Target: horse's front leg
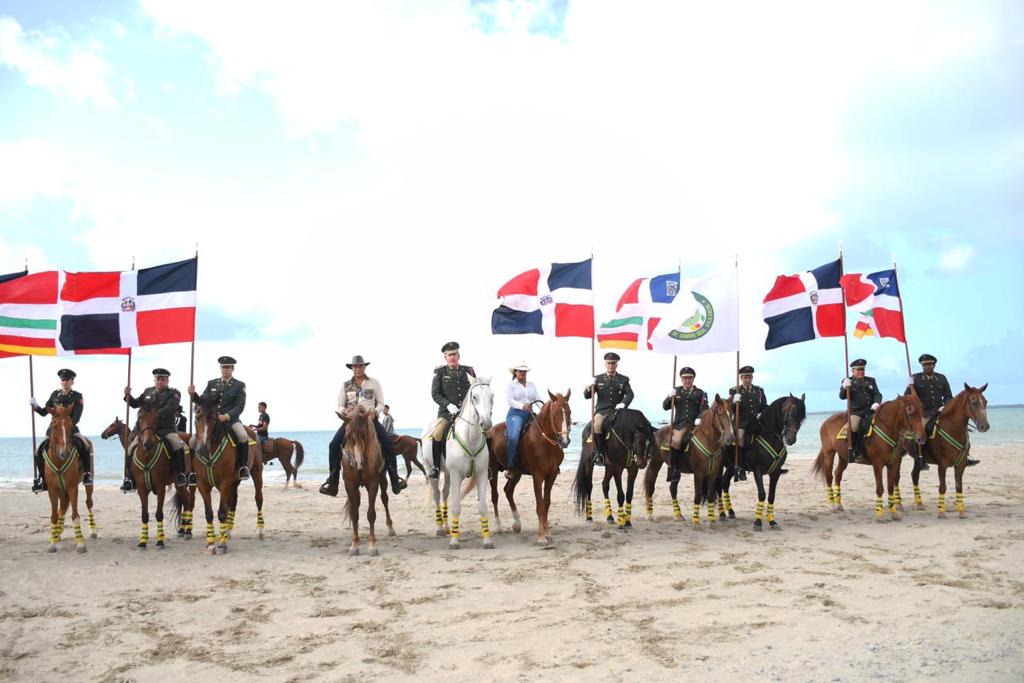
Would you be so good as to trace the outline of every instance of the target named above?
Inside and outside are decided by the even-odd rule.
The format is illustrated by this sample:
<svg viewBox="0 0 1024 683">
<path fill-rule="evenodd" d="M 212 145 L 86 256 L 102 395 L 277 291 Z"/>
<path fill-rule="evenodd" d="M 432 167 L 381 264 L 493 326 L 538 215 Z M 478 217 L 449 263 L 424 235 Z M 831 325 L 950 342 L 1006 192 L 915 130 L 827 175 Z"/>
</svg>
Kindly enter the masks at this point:
<svg viewBox="0 0 1024 683">
<path fill-rule="evenodd" d="M 259 540 L 263 540 L 265 536 L 265 521 L 264 514 L 262 509 L 264 500 L 263 487 L 263 470 L 262 465 L 252 467 L 251 478 L 254 489 L 254 495 L 257 512 L 257 535 Z"/>
<path fill-rule="evenodd" d="M 444 530 L 446 534 L 450 531 L 450 522 L 449 499 L 451 488 L 452 477 L 446 466 L 444 459 L 442 459 L 443 470 L 441 475 L 445 478 L 442 487 L 442 496 L 441 509 L 444 526 Z M 456 489 L 458 492 L 462 490 Z"/>
<path fill-rule="evenodd" d="M 602 482 L 602 488 L 604 503 L 604 513 L 608 524 L 615 524 L 615 518 L 613 517 L 610 499 L 610 484 L 612 476 L 612 464 L 608 462 L 604 468 L 604 476 Z"/>
<path fill-rule="evenodd" d="M 873 471 L 876 485 L 875 489 L 876 495 L 876 502 L 875 506 L 876 522 L 883 523 L 887 521 L 884 515 L 884 509 L 882 495 L 884 490 L 884 486 L 882 477 L 882 473 L 884 465 L 876 462 L 872 464 Z"/>
<path fill-rule="evenodd" d="M 753 477 L 757 490 L 758 501 L 756 505 L 755 514 L 755 520 L 753 524 L 753 530 L 758 531 L 763 531 L 763 520 L 765 509 L 766 493 L 763 481 L 763 473 L 759 466 L 755 466 L 753 472 Z M 771 475 L 769 485 L 773 488 L 776 478 Z"/>
<path fill-rule="evenodd" d="M 624 488 L 622 484 L 622 479 L 623 469 L 613 465 L 605 468 L 613 470 L 613 479 L 615 484 L 616 490 L 617 509 L 616 514 L 616 523 L 620 528 L 624 528 L 625 516 L 624 506 L 625 500 L 625 495 Z"/>
<path fill-rule="evenodd" d="M 352 533 L 351 544 L 349 550 L 349 555 L 354 556 L 358 555 L 360 542 L 359 533 L 359 513 L 360 503 L 359 476 L 359 472 L 353 472 L 351 476 L 345 478 L 345 483 L 347 498 L 347 504 L 349 517 Z"/>
<path fill-rule="evenodd" d="M 155 515 L 157 523 L 156 548 L 160 550 L 165 549 L 164 511 L 163 510 L 167 487 L 163 485 L 157 487 L 156 496 L 156 510 Z"/>
<path fill-rule="evenodd" d="M 56 552 L 60 536 L 58 521 L 59 511 L 57 486 L 48 484 L 48 494 L 51 506 L 51 512 L 50 543 L 48 547 L 48 552 Z M 45 472 L 41 472 L 41 476 L 45 477 Z"/>
<path fill-rule="evenodd" d="M 458 493 L 451 500 L 449 525 L 450 523 L 450 534 L 449 549 L 460 549 L 460 544 L 459 540 L 460 530 L 461 502 L 461 490 L 463 476 L 457 465 L 449 470 L 445 483 L 445 500 L 451 487 Z"/>
<path fill-rule="evenodd" d="M 716 503 L 718 495 L 718 473 L 722 470 L 717 467 L 713 467 L 710 474 L 707 479 L 707 504 L 708 520 L 710 524 L 714 524 L 717 520 L 717 516 L 715 512 Z"/>
<path fill-rule="evenodd" d="M 375 507 L 378 488 L 380 487 L 380 476 L 375 483 L 372 479 L 367 487 L 367 496 L 368 506 L 367 510 L 368 532 L 368 546 L 367 551 L 370 556 L 377 556 L 379 552 L 376 541 L 375 531 L 376 511 Z"/>
<path fill-rule="evenodd" d="M 769 475 L 769 486 L 767 512 L 767 518 L 771 529 L 778 530 L 780 527 L 775 519 L 775 512 L 774 505 L 777 486 L 781 476 L 781 470 L 786 461 L 783 461 L 773 474 Z"/>
<path fill-rule="evenodd" d="M 214 524 L 214 512 L 212 502 L 212 488 L 203 478 L 202 483 L 199 487 L 199 491 L 203 498 L 205 511 L 206 527 L 206 537 L 207 545 L 205 550 L 205 554 L 212 555 L 216 553 L 216 538 Z"/>
<path fill-rule="evenodd" d="M 69 505 L 71 509 L 73 529 L 77 552 L 82 553 L 86 552 L 86 548 L 83 535 L 81 528 L 81 521 L 77 506 L 78 502 L 78 486 L 73 486 L 68 492 Z"/>
<path fill-rule="evenodd" d="M 658 474 L 664 461 L 659 448 L 659 455 L 651 459 L 645 471 L 643 485 L 644 483 L 645 505 L 645 516 L 648 521 L 654 521 L 654 514 L 653 497 Z"/>
<path fill-rule="evenodd" d="M 481 532 L 483 547 L 487 549 L 494 549 L 494 544 L 490 534 L 489 524 L 487 516 L 487 495 L 488 479 L 482 476 L 476 476 L 476 485 L 478 501 L 478 507 L 480 516 Z"/>
<path fill-rule="evenodd" d="M 517 472 L 512 479 L 507 480 L 503 488 L 513 516 L 513 522 L 512 529 L 514 533 L 520 533 L 522 528 L 521 520 L 519 515 L 517 506 L 514 499 L 514 491 L 522 475 Z"/>
<path fill-rule="evenodd" d="M 494 513 L 494 518 L 495 528 L 497 533 L 502 533 L 502 529 L 500 520 L 498 502 L 499 498 L 498 479 L 499 474 L 496 467 L 493 464 L 488 470 L 488 480 L 490 487 L 490 493 L 492 505 Z"/>
<path fill-rule="evenodd" d="M 946 476 L 947 467 L 944 463 L 940 462 L 937 464 L 939 483 L 939 491 L 937 500 L 938 518 L 946 518 L 946 504 L 945 497 L 947 489 Z"/>
<path fill-rule="evenodd" d="M 898 521 L 902 519 L 902 513 L 899 509 L 898 505 L 899 501 L 897 493 L 900 470 L 900 465 L 903 458 L 898 458 L 895 464 L 887 466 L 888 482 L 888 500 L 887 500 L 890 516 L 893 521 Z"/>
<path fill-rule="evenodd" d="M 966 455 L 964 461 L 954 467 L 955 491 L 956 491 L 955 504 L 959 518 L 966 518 L 967 516 L 965 505 L 963 489 L 963 477 L 966 467 Z"/>
<path fill-rule="evenodd" d="M 148 499 L 149 493 L 145 485 L 136 488 L 140 503 L 140 535 L 137 548 L 143 550 L 148 549 L 149 533 L 149 522 Z"/>
<path fill-rule="evenodd" d="M 693 472 L 694 491 L 693 500 L 693 504 L 691 520 L 694 527 L 700 527 L 700 509 L 703 498 L 702 493 L 702 484 L 704 484 L 702 473 L 698 468 L 694 467 Z"/>
<path fill-rule="evenodd" d="M 915 466 L 912 470 L 911 475 L 913 487 L 914 499 L 914 505 L 917 510 L 923 510 L 925 506 L 923 500 L 920 489 L 920 470 Z"/>
<path fill-rule="evenodd" d="M 549 521 L 549 514 L 552 496 L 551 493 L 558 473 L 557 468 L 554 473 L 546 478 L 544 484 L 544 501 L 543 530 L 546 546 L 550 546 L 552 542 L 551 537 Z"/>
<path fill-rule="evenodd" d="M 431 497 L 435 511 L 435 521 L 436 525 L 435 536 L 440 537 L 446 535 L 445 523 L 442 515 L 440 485 L 439 479 L 429 478 L 428 476 L 427 480 Z"/>
<path fill-rule="evenodd" d="M 386 484 L 379 487 L 382 502 L 385 512 L 386 523 L 388 530 L 387 536 L 392 537 L 396 535 L 393 525 L 393 521 L 389 509 L 389 497 L 387 493 L 387 487 Z"/>
<path fill-rule="evenodd" d="M 632 528 L 631 518 L 632 508 L 632 501 L 634 496 L 635 484 L 638 473 L 638 468 L 634 465 L 627 470 L 627 481 L 625 499 L 625 508 L 623 528 Z"/>
</svg>

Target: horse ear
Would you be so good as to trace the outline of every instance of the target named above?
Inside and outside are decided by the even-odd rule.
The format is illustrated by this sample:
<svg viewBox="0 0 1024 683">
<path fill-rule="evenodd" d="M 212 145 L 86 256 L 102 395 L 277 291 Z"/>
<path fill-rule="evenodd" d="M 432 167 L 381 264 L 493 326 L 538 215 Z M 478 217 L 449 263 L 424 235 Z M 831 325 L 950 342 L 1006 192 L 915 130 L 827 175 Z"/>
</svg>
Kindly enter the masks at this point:
<svg viewBox="0 0 1024 683">
<path fill-rule="evenodd" d="M 964 382 L 964 389 L 965 391 L 969 391 L 970 389 L 970 385 L 969 387 L 968 383 Z"/>
<path fill-rule="evenodd" d="M 571 396 L 571 386 L 566 392 L 564 396 L 566 397 L 564 398 L 568 401 Z"/>
<path fill-rule="evenodd" d="M 549 390 L 547 390 L 548 395 L 551 400 L 554 400 L 555 398 L 554 394 Z"/>
<path fill-rule="evenodd" d="M 800 400 L 802 403 L 803 401 L 804 403 L 806 394 L 804 393 L 802 393 Z"/>
<path fill-rule="evenodd" d="M 791 398 L 795 398 L 795 397 L 790 390 L 789 397 Z"/>
<path fill-rule="evenodd" d="M 986 382 L 985 384 L 978 388 L 978 391 L 982 393 L 987 389 L 988 383 Z"/>
<path fill-rule="evenodd" d="M 722 401 L 720 394 L 716 392 L 715 397 L 715 403 L 718 403 Z"/>
</svg>

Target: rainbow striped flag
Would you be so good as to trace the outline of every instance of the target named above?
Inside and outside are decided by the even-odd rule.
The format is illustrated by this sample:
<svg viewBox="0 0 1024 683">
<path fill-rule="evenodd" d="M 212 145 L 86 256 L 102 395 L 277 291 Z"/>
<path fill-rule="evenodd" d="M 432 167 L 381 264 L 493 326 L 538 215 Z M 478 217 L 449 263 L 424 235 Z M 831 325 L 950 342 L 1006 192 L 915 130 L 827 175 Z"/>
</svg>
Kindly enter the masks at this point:
<svg viewBox="0 0 1024 683">
<path fill-rule="evenodd" d="M 55 271 L 27 274 L 0 283 L 0 358 L 18 355 L 56 355 L 57 323 L 59 315 L 58 292 L 59 274 Z"/>
</svg>

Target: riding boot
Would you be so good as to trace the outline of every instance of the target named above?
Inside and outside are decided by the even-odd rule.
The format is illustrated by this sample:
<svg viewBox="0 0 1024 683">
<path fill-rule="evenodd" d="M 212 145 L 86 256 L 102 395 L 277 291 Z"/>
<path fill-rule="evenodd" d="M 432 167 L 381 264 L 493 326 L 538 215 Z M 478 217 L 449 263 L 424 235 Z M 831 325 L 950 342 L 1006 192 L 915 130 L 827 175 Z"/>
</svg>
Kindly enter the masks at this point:
<svg viewBox="0 0 1024 683">
<path fill-rule="evenodd" d="M 176 486 L 181 487 L 187 486 L 187 478 L 184 472 L 184 448 L 172 452 L 171 463 L 171 472 L 175 477 Z"/>
<path fill-rule="evenodd" d="M 93 485 L 93 480 L 91 462 L 91 454 L 85 446 L 79 442 L 78 446 L 80 463 L 82 468 L 82 484 L 87 485 Z"/>
<path fill-rule="evenodd" d="M 671 447 L 670 452 L 669 464 L 666 481 L 671 483 L 680 481 L 680 474 L 679 467 L 682 456 L 682 451 Z"/>
<path fill-rule="evenodd" d="M 438 479 L 441 465 L 443 444 L 438 439 L 431 440 L 433 465 L 428 472 L 428 477 L 434 479 Z"/>
<path fill-rule="evenodd" d="M 848 450 L 848 463 L 856 463 L 861 459 L 861 455 L 860 451 L 861 447 L 862 436 L 860 431 L 853 432 L 851 444 Z"/>
<path fill-rule="evenodd" d="M 247 467 L 248 457 L 248 439 L 240 439 L 236 448 L 236 464 L 239 481 L 244 481 L 250 478 L 249 468 Z"/>
<path fill-rule="evenodd" d="M 746 481 L 746 471 L 748 468 L 748 457 L 749 447 L 744 446 L 740 448 L 740 461 L 734 477 L 734 481 Z"/>
<path fill-rule="evenodd" d="M 966 467 L 970 467 L 976 465 L 980 463 L 980 460 L 973 459 L 969 457 L 966 460 Z"/>
<path fill-rule="evenodd" d="M 917 446 L 916 449 L 914 458 L 918 471 L 928 470 L 930 468 L 924 457 L 924 446 Z"/>
<path fill-rule="evenodd" d="M 397 460 L 395 453 L 390 454 L 385 454 L 385 460 L 388 477 L 391 483 L 391 487 L 394 494 L 399 494 L 408 484 L 398 475 Z"/>
<path fill-rule="evenodd" d="M 41 491 L 47 491 L 47 487 L 45 479 L 44 466 L 43 458 L 37 455 L 35 458 L 37 468 L 38 476 L 33 483 L 32 487 L 32 491 L 37 493 Z"/>
<path fill-rule="evenodd" d="M 604 466 L 605 462 L 605 453 L 606 443 L 604 434 L 598 433 L 592 434 L 593 448 L 593 462 L 594 466 Z"/>
</svg>

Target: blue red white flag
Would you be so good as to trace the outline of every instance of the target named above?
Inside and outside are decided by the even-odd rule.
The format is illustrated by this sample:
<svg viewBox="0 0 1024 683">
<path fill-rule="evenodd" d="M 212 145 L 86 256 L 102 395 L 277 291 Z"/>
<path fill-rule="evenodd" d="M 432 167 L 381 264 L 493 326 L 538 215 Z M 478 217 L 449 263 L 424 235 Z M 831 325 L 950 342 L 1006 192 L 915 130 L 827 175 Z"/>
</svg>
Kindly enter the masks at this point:
<svg viewBox="0 0 1024 683">
<path fill-rule="evenodd" d="M 764 298 L 763 318 L 769 329 L 765 342 L 765 349 L 773 349 L 786 345 L 826 337 L 844 336 L 845 330 L 845 313 L 840 279 L 842 275 L 842 265 L 839 259 L 809 271 L 792 275 L 778 275 L 772 289 Z"/>
<path fill-rule="evenodd" d="M 592 273 L 592 259 L 574 263 L 555 263 L 521 273 L 504 284 L 498 291 L 499 305 L 492 313 L 492 334 L 539 334 L 549 336 L 594 338 L 594 324 Z"/>
<path fill-rule="evenodd" d="M 905 331 L 896 271 L 891 269 L 865 275 L 858 273 L 843 275 L 842 286 L 846 295 L 847 308 L 860 314 L 853 333 L 856 338 L 867 336 L 891 337 L 905 343 Z"/>
<path fill-rule="evenodd" d="M 679 290 L 680 282 L 679 272 L 647 278 L 641 278 L 632 282 L 621 296 L 617 304 L 615 317 L 601 324 L 597 332 L 598 345 L 602 348 L 637 350 L 642 338 L 648 349 L 652 348 L 650 341 L 651 336 L 664 314 L 668 311 Z"/>
</svg>

